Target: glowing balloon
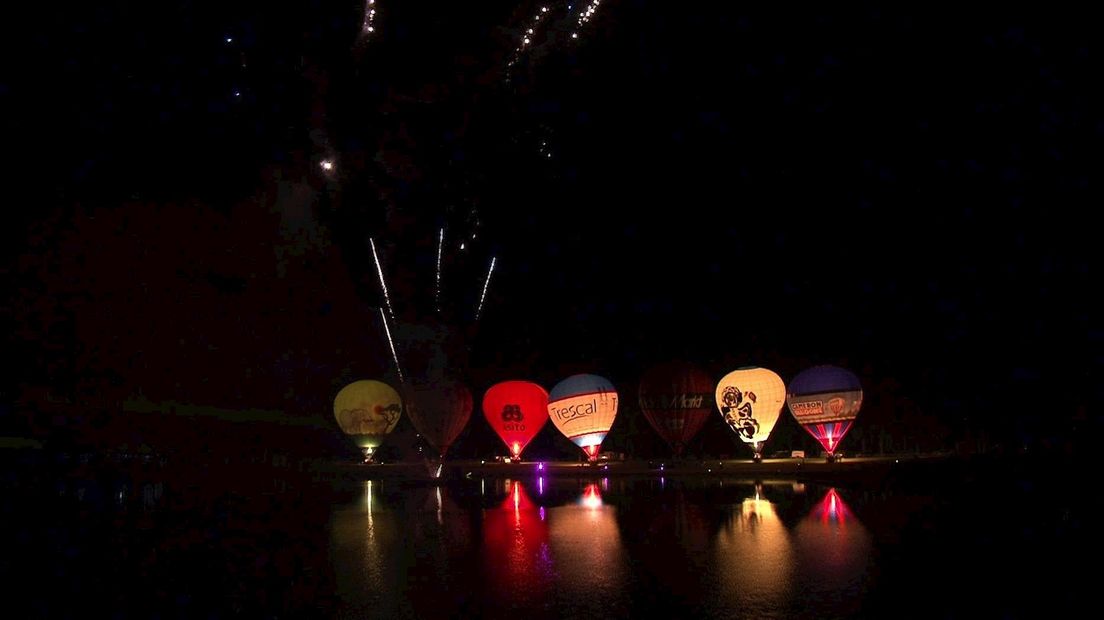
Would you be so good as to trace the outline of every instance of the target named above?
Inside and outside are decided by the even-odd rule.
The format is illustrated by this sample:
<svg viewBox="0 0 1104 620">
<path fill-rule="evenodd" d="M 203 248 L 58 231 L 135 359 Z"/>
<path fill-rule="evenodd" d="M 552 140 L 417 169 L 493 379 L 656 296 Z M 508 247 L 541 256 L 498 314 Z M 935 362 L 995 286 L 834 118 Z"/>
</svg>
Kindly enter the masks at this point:
<svg viewBox="0 0 1104 620">
<path fill-rule="evenodd" d="M 707 421 L 713 407 L 712 381 L 707 374 L 692 364 L 674 362 L 654 367 L 643 375 L 639 388 L 639 399 L 641 408 L 648 422 L 665 441 L 670 444 L 676 455 L 680 455 L 688 442 L 697 434 Z"/>
<path fill-rule="evenodd" d="M 848 370 L 833 366 L 823 365 L 804 370 L 794 378 L 788 388 L 786 400 L 793 417 L 820 443 L 831 457 L 834 453 L 840 441 L 850 429 L 862 403 L 862 389 L 858 378 Z"/>
<path fill-rule="evenodd" d="M 575 444 L 584 450 L 591 462 L 596 460 L 600 447 L 615 419 L 617 412 L 618 395 L 612 383 L 603 377 L 587 374 L 577 374 L 563 380 L 553 387 L 549 397 L 548 410 L 550 418 L 559 431 Z"/>
<path fill-rule="evenodd" d="M 402 401 L 398 393 L 390 386 L 383 382 L 372 380 L 359 380 L 348 385 L 338 392 L 334 401 L 334 415 L 342 431 L 351 437 L 361 449 L 364 454 L 366 461 L 370 461 L 375 451 L 381 444 L 385 436 L 395 428 L 402 411 Z"/>
<path fill-rule="evenodd" d="M 433 383 L 417 384 L 409 384 L 404 387 L 408 414 L 416 429 L 439 453 L 442 458 L 470 419 L 473 403 L 473 399 L 470 390 L 460 382 L 448 379 L 444 379 Z"/>
<path fill-rule="evenodd" d="M 739 438 L 753 448 L 756 460 L 760 459 L 763 445 L 776 424 L 785 401 L 785 384 L 777 374 L 765 368 L 745 367 L 727 374 L 717 385 L 715 395 L 717 406 L 726 422 Z"/>
<path fill-rule="evenodd" d="M 506 445 L 515 461 L 519 459 L 521 452 L 543 427 L 548 419 L 548 393 L 540 386 L 534 383 L 523 381 L 505 381 L 492 386 L 484 395 L 482 406 L 485 418 Z"/>
</svg>

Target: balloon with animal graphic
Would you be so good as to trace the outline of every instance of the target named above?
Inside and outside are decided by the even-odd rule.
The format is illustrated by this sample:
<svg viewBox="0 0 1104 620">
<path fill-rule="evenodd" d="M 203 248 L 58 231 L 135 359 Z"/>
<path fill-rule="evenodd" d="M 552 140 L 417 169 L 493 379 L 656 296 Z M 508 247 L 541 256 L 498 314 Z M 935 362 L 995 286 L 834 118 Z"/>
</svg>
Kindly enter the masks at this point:
<svg viewBox="0 0 1104 620">
<path fill-rule="evenodd" d="M 376 450 L 382 443 L 386 435 L 394 429 L 402 413 L 402 401 L 397 391 L 388 384 L 374 380 L 359 380 L 347 385 L 339 391 L 334 400 L 334 415 L 342 431 L 351 438 L 362 451 L 366 462 L 371 462 Z"/>
<path fill-rule="evenodd" d="M 745 367 L 729 373 L 717 383 L 715 397 L 717 406 L 726 423 L 736 434 L 739 439 L 751 447 L 756 461 L 761 460 L 762 448 L 778 420 L 785 401 L 785 384 L 777 374 L 770 370 L 758 367 Z"/>
</svg>

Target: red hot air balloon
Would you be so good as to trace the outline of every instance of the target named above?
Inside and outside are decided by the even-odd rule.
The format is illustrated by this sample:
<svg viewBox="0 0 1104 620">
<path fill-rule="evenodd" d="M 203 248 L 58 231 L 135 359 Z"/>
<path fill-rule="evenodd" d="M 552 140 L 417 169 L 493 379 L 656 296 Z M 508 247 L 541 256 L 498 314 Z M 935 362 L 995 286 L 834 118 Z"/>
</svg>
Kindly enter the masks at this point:
<svg viewBox="0 0 1104 620">
<path fill-rule="evenodd" d="M 681 362 L 671 362 L 654 367 L 644 374 L 639 385 L 639 399 L 641 408 L 647 420 L 656 431 L 672 448 L 677 456 L 681 454 L 686 445 L 701 429 L 712 414 L 714 404 L 713 383 L 709 375 L 692 364 Z"/>
<path fill-rule="evenodd" d="M 514 461 L 518 461 L 522 452 L 528 444 L 537 434 L 548 420 L 548 393 L 539 385 L 525 381 L 504 381 L 489 388 L 483 397 L 482 408 L 487 421 L 507 446 Z"/>
<path fill-rule="evenodd" d="M 404 402 L 407 407 L 407 412 L 416 429 L 439 453 L 441 460 L 470 419 L 473 403 L 471 392 L 466 386 L 456 380 L 444 379 L 430 383 L 420 384 L 415 383 L 404 386 Z"/>
</svg>

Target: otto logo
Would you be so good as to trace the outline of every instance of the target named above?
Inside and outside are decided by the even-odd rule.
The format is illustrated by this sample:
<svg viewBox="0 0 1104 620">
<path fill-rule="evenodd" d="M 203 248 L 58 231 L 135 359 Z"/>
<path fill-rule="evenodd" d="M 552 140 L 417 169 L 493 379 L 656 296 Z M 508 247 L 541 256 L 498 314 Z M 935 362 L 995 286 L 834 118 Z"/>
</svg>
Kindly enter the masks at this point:
<svg viewBox="0 0 1104 620">
<path fill-rule="evenodd" d="M 503 407 L 501 418 L 504 422 L 518 422 L 522 421 L 524 417 L 520 406 L 515 404 L 508 404 Z"/>
</svg>

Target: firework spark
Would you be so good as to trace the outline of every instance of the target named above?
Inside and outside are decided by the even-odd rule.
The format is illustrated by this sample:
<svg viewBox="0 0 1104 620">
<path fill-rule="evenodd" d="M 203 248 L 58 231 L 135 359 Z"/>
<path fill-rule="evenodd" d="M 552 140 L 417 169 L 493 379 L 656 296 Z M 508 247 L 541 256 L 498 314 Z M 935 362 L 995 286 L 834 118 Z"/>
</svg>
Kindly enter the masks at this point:
<svg viewBox="0 0 1104 620">
<path fill-rule="evenodd" d="M 588 4 L 581 8 L 576 21 L 576 26 L 571 35 L 572 39 L 578 39 L 580 29 L 584 27 L 594 16 L 600 4 L 601 0 L 591 0 Z"/>
<path fill-rule="evenodd" d="M 496 265 L 496 257 L 492 257 L 492 258 L 484 284 L 475 316 L 475 321 L 478 322 L 482 310 L 492 274 Z"/>
<path fill-rule="evenodd" d="M 375 7 L 376 0 L 365 0 L 365 6 L 361 32 L 361 37 L 367 37 L 373 34 L 375 31 L 374 21 L 376 12 Z"/>
<path fill-rule="evenodd" d="M 511 78 L 511 73 L 514 66 L 520 62 L 522 56 L 532 43 L 535 37 L 541 23 L 550 14 L 550 9 L 546 6 L 541 6 L 534 16 L 527 23 L 523 31 L 520 35 L 520 39 L 519 43 L 512 53 L 506 67 L 506 81 L 509 82 Z"/>
<path fill-rule="evenodd" d="M 399 362 L 395 345 L 389 328 L 386 314 L 384 312 L 381 306 L 380 312 L 386 335 L 393 358 L 397 372 L 399 376 L 400 382 L 405 382 Z"/>
<path fill-rule="evenodd" d="M 392 321 L 394 321 L 395 317 L 388 289 L 386 284 L 384 275 L 373 238 L 369 238 L 374 261 L 387 309 Z"/>
<path fill-rule="evenodd" d="M 441 312 L 440 302 L 441 286 L 441 271 L 444 235 L 444 227 L 442 227 L 439 232 L 436 267 L 435 300 L 435 305 L 437 313 Z"/>
</svg>

